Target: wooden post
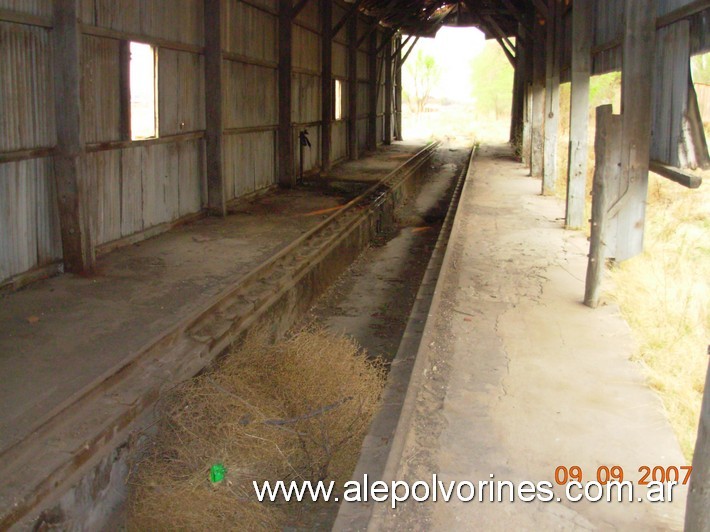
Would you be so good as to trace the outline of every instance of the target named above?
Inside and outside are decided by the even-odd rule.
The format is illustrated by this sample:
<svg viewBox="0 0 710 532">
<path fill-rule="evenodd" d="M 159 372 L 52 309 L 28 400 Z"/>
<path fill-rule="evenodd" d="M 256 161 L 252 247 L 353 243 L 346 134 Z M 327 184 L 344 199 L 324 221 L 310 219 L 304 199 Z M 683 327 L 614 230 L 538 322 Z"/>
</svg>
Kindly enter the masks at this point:
<svg viewBox="0 0 710 532">
<path fill-rule="evenodd" d="M 686 506 L 685 522 L 684 531 L 689 532 L 707 532 L 710 527 L 710 505 L 708 501 L 710 497 L 710 363 L 707 370 L 697 437 L 692 464 L 693 468 L 690 480 Z"/>
<path fill-rule="evenodd" d="M 348 152 L 350 160 L 358 160 L 359 154 L 357 128 L 358 116 L 357 118 L 358 107 L 357 103 L 358 95 L 357 50 L 357 24 L 358 16 L 356 12 L 354 15 L 347 20 L 348 60 L 347 68 L 348 76 Z"/>
<path fill-rule="evenodd" d="M 568 229 L 581 229 L 584 224 L 586 186 L 587 176 L 588 144 L 589 101 L 591 67 L 591 51 L 593 35 L 594 0 L 575 0 L 572 9 L 572 36 L 570 126 L 567 192 L 565 224 Z"/>
<path fill-rule="evenodd" d="M 606 256 L 608 256 L 607 241 L 608 224 L 610 216 L 609 209 L 619 178 L 619 163 L 621 156 L 621 120 L 619 115 L 613 115 L 613 107 L 609 105 L 597 107 L 596 137 L 595 144 L 595 171 L 593 185 L 592 220 L 590 244 L 584 302 L 589 307 L 596 308 L 599 303 Z"/>
<path fill-rule="evenodd" d="M 374 152 L 377 148 L 377 139 L 378 135 L 377 128 L 378 94 L 379 85 L 378 72 L 378 58 L 377 54 L 378 40 L 378 33 L 377 31 L 370 34 L 368 45 L 368 108 L 367 137 L 367 149 Z"/>
<path fill-rule="evenodd" d="M 545 101 L 545 48 L 544 44 L 545 34 L 545 26 L 537 19 L 534 23 L 533 52 L 532 102 L 531 143 L 531 177 L 542 178 L 544 162 L 544 131 L 545 115 L 544 111 Z"/>
<path fill-rule="evenodd" d="M 331 143 L 333 114 L 333 88 L 332 65 L 332 0 L 322 0 L 321 5 L 322 67 L 322 110 L 321 117 L 322 123 L 321 146 L 321 167 L 322 171 L 326 171 L 330 169 L 331 161 Z"/>
<path fill-rule="evenodd" d="M 294 186 L 296 178 L 293 167 L 294 153 L 292 122 L 292 0 L 279 0 L 279 29 L 278 46 L 279 64 L 278 68 L 279 116 L 278 141 L 279 181 L 280 186 L 289 188 Z"/>
<path fill-rule="evenodd" d="M 383 141 L 385 145 L 390 145 L 392 141 L 392 125 L 393 103 L 393 63 L 392 58 L 392 39 L 390 38 L 387 42 L 384 52 L 385 84 L 385 98 L 384 132 Z"/>
<path fill-rule="evenodd" d="M 64 266 L 65 271 L 75 273 L 91 273 L 95 267 L 95 252 L 92 240 L 91 227 L 92 207 L 99 199 L 91 196 L 87 182 L 80 170 L 80 164 L 85 152 L 81 129 L 80 63 L 81 51 L 81 36 L 77 0 L 54 0 L 53 54 L 57 144 L 54 159 Z"/>
<path fill-rule="evenodd" d="M 131 108 L 130 69 L 130 41 L 124 40 L 119 44 L 120 94 L 120 136 L 121 140 L 128 141 L 132 139 Z"/>
<path fill-rule="evenodd" d="M 526 44 L 518 34 L 516 41 L 516 65 L 514 74 L 513 93 L 509 141 L 514 146 L 516 153 L 522 154 L 522 141 L 524 114 L 525 82 L 526 74 L 525 70 L 527 65 L 525 60 L 526 52 L 525 48 Z M 520 29 L 523 26 L 519 25 Z"/>
<path fill-rule="evenodd" d="M 403 140 L 402 129 L 402 82 L 401 59 L 402 45 L 401 47 L 402 39 L 400 34 L 397 38 L 397 51 L 395 57 L 395 62 L 394 66 L 395 74 L 395 134 L 394 139 L 398 141 Z"/>
<path fill-rule="evenodd" d="M 549 195 L 554 194 L 557 176 L 557 139 L 559 120 L 559 100 L 560 68 L 559 61 L 561 40 L 559 34 L 560 18 L 559 14 L 561 7 L 558 0 L 552 0 L 549 4 L 549 15 L 546 26 L 547 31 L 546 38 L 546 76 L 545 109 L 544 158 L 542 189 L 542 194 Z"/>
<path fill-rule="evenodd" d="M 532 107 L 533 109 L 532 96 L 533 62 L 534 60 L 533 35 L 532 30 L 526 30 L 526 36 L 524 44 L 525 50 L 522 59 L 525 64 L 524 95 L 523 110 L 524 114 L 522 132 L 522 159 L 524 164 L 531 169 L 532 149 Z M 524 19 L 527 23 L 527 27 L 532 27 L 532 20 L 528 13 L 524 15 Z"/>
<path fill-rule="evenodd" d="M 222 40 L 222 0 L 205 0 L 205 13 L 204 17 L 205 31 L 205 105 L 206 127 L 205 139 L 206 143 L 207 203 L 209 213 L 218 216 L 225 216 L 227 212 L 226 203 L 226 189 L 224 180 L 223 159 L 223 91 L 222 87 L 223 75 Z"/>
<path fill-rule="evenodd" d="M 622 175 L 625 179 L 621 189 L 627 191 L 621 200 L 617 221 L 618 225 L 615 257 L 617 261 L 622 261 L 641 253 L 643 249 L 643 243 L 648 182 L 652 105 L 652 85 L 655 54 L 656 23 L 655 3 L 644 0 L 625 0 L 625 17 L 622 70 Z"/>
</svg>

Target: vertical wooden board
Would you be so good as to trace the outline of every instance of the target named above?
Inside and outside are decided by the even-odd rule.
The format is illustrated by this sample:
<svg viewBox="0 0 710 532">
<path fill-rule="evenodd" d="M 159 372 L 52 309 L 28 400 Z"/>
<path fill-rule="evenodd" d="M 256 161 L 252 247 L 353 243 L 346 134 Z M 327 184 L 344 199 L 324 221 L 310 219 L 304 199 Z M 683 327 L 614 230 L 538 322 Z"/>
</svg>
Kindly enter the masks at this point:
<svg viewBox="0 0 710 532">
<path fill-rule="evenodd" d="M 84 36 L 82 41 L 81 74 L 82 128 L 83 140 L 88 143 L 94 143 L 120 140 L 120 78 L 119 41 L 89 36 Z"/>
<path fill-rule="evenodd" d="M 347 46 L 344 45 L 338 42 L 333 42 L 332 55 L 332 63 L 333 75 L 338 77 L 345 78 L 347 77 Z"/>
<path fill-rule="evenodd" d="M 141 33 L 147 35 L 189 44 L 204 45 L 204 32 L 203 27 L 204 21 L 203 0 L 140 0 L 140 13 Z"/>
<path fill-rule="evenodd" d="M 94 0 L 80 0 L 79 7 L 79 19 L 81 23 L 88 25 L 96 25 L 96 15 L 95 4 Z"/>
<path fill-rule="evenodd" d="M 197 140 L 178 144 L 179 164 L 179 211 L 178 215 L 181 216 L 197 212 L 201 209 L 201 174 L 200 159 L 201 141 Z"/>
<path fill-rule="evenodd" d="M 367 143 L 367 137 L 368 119 L 358 119 L 357 124 L 358 144 L 359 150 L 361 153 L 366 149 Z"/>
<path fill-rule="evenodd" d="M 333 162 L 337 161 L 343 158 L 347 155 L 347 125 L 345 121 L 338 121 L 333 123 L 332 129 L 331 154 L 331 158 Z"/>
<path fill-rule="evenodd" d="M 36 224 L 38 232 L 37 243 L 38 265 L 43 266 L 62 258 L 61 238 L 56 188 L 53 169 L 53 163 L 51 158 L 43 158 L 34 160 L 37 179 L 37 191 L 36 204 L 37 220 Z"/>
<path fill-rule="evenodd" d="M 0 0 L 0 8 L 15 12 L 44 17 L 52 17 L 52 0 Z"/>
<path fill-rule="evenodd" d="M 224 151 L 222 167 L 225 186 L 225 197 L 227 201 L 234 199 L 235 197 L 234 156 L 234 134 L 230 134 L 228 135 L 224 135 Z"/>
<path fill-rule="evenodd" d="M 304 25 L 318 32 L 320 25 L 320 0 L 309 0 L 297 16 L 295 20 L 299 23 Z"/>
<path fill-rule="evenodd" d="M 321 67 L 320 36 L 314 31 L 295 25 L 293 28 L 293 67 L 298 68 L 307 69 L 313 71 L 320 71 Z"/>
<path fill-rule="evenodd" d="M 121 236 L 127 236 L 142 231 L 144 228 L 143 217 L 144 219 L 143 196 L 143 173 L 142 152 L 143 148 L 138 147 L 125 149 L 121 151 Z"/>
<path fill-rule="evenodd" d="M 179 90 L 183 80 L 178 71 L 178 57 L 180 52 L 168 49 L 161 49 L 158 56 L 158 67 L 159 90 L 158 100 L 159 106 L 159 124 L 161 136 L 180 134 L 180 126 Z"/>
<path fill-rule="evenodd" d="M 165 195 L 166 213 L 165 221 L 173 221 L 179 218 L 179 207 L 180 203 L 179 198 L 180 169 L 179 144 L 173 143 L 161 145 L 164 156 L 163 157 L 166 163 L 165 169 L 166 181 Z"/>
<path fill-rule="evenodd" d="M 0 96 L 0 151 L 11 151 L 52 146 L 56 141 L 52 75 L 50 60 L 51 56 L 50 32 L 44 28 L 0 22 Z"/>
<path fill-rule="evenodd" d="M 140 0 L 94 0 L 95 23 L 97 26 L 130 33 L 140 33 L 141 28 L 140 15 Z"/>
<path fill-rule="evenodd" d="M 80 160 L 77 181 L 83 184 L 83 189 L 85 192 L 83 206 L 89 218 L 89 229 L 94 243 L 99 243 L 103 241 L 102 238 L 100 221 L 102 217 L 103 202 L 100 200 L 102 195 L 98 178 L 98 170 L 97 161 L 100 154 L 96 153 L 86 153 Z"/>
<path fill-rule="evenodd" d="M 257 159 L 256 165 L 255 186 L 257 190 L 268 187 L 276 183 L 275 163 L 276 143 L 276 132 L 268 131 L 259 133 L 257 143 L 255 146 L 255 151 Z"/>
<path fill-rule="evenodd" d="M 182 133 L 203 130 L 205 125 L 204 60 L 201 55 L 182 52 L 178 56 L 178 74 L 180 82 L 178 84 L 178 103 L 179 115 L 178 130 Z"/>
<path fill-rule="evenodd" d="M 103 218 L 102 223 L 103 242 L 109 242 L 121 238 L 121 150 L 110 150 L 102 153 L 101 161 L 102 161 L 98 176 L 102 183 Z"/>
<path fill-rule="evenodd" d="M 364 51 L 358 49 L 357 56 L 357 67 L 358 79 L 363 80 L 367 80 L 368 64 L 368 54 Z"/>
<path fill-rule="evenodd" d="M 263 11 L 252 6 L 236 0 L 230 0 L 226 5 L 226 15 L 224 19 L 225 37 L 225 51 L 236 53 L 250 58 L 267 61 L 277 61 L 277 18 L 274 14 Z"/>
<path fill-rule="evenodd" d="M 32 171 L 34 165 L 32 161 L 22 161 L 14 163 L 0 164 L 0 219 L 3 229 L 0 233 L 0 280 L 4 280 L 35 267 L 38 261 L 37 249 L 36 200 L 36 183 L 37 177 Z"/>
</svg>

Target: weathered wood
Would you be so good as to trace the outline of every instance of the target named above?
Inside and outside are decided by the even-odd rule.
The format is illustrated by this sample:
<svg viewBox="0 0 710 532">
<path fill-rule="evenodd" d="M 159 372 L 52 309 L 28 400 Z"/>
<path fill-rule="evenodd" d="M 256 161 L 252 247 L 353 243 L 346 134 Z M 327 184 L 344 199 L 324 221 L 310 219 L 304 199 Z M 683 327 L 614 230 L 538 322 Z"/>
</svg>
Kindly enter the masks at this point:
<svg viewBox="0 0 710 532">
<path fill-rule="evenodd" d="M 352 20 L 358 18 L 358 11 L 361 4 L 363 0 L 355 0 L 355 2 L 351 5 L 349 9 L 343 16 L 335 25 L 332 32 L 334 38 L 346 24 L 351 23 Z M 357 35 L 356 37 L 356 43 L 357 41 Z"/>
<path fill-rule="evenodd" d="M 392 38 L 390 37 L 385 48 L 383 60 L 385 71 L 385 101 L 384 130 L 383 141 L 385 145 L 390 145 L 392 141 L 392 125 L 393 103 L 393 69 L 392 46 Z"/>
<path fill-rule="evenodd" d="M 334 104 L 332 65 L 332 2 L 326 0 L 321 3 L 321 33 L 322 37 L 321 54 L 322 71 L 321 76 L 321 104 L 322 102 L 321 113 L 322 128 L 321 135 L 321 170 L 326 171 L 331 167 L 331 148 L 332 122 L 334 118 L 333 104 Z"/>
<path fill-rule="evenodd" d="M 531 156 L 530 160 L 531 176 L 537 178 L 543 178 L 544 159 L 545 87 L 545 27 L 537 20 L 534 27 L 533 53 L 532 100 L 531 143 Z"/>
<path fill-rule="evenodd" d="M 625 0 L 625 23 L 623 53 L 622 100 L 622 175 L 626 179 L 622 186 L 626 192 L 620 200 L 617 220 L 618 226 L 615 259 L 621 262 L 642 252 L 646 209 L 650 149 L 652 86 L 654 64 L 656 31 L 655 24 L 655 3 L 642 0 Z"/>
<path fill-rule="evenodd" d="M 590 79 L 592 66 L 591 49 L 593 38 L 593 20 L 594 0 L 576 0 L 572 8 L 572 36 L 570 122 L 570 130 L 566 209 L 565 224 L 568 229 L 580 229 L 584 226 L 587 171 Z"/>
<path fill-rule="evenodd" d="M 693 468 L 687 498 L 684 531 L 689 532 L 708 532 L 710 528 L 710 505 L 708 501 L 710 497 L 710 363 L 706 372 L 705 384 L 697 436 L 692 463 Z"/>
<path fill-rule="evenodd" d="M 400 70 L 411 54 L 417 43 L 420 38 L 418 35 L 410 46 L 406 53 L 402 58 L 400 62 L 399 67 Z"/>
<path fill-rule="evenodd" d="M 121 139 L 125 141 L 130 140 L 132 136 L 131 115 L 130 73 L 130 41 L 121 41 L 119 50 L 120 72 L 120 121 Z"/>
<path fill-rule="evenodd" d="M 606 239 L 609 226 L 610 215 L 609 211 L 619 176 L 619 163 L 621 156 L 621 120 L 619 115 L 613 115 L 613 105 L 605 105 L 597 108 L 597 114 L 595 148 L 595 171 L 593 185 L 592 220 L 590 244 L 584 301 L 585 305 L 594 308 L 598 307 L 601 291 L 601 287 L 606 259 L 608 252 Z"/>
<path fill-rule="evenodd" d="M 708 0 L 695 0 L 668 13 L 657 18 L 656 23 L 656 27 L 659 29 L 673 24 L 680 20 L 687 18 L 708 9 Z"/>
<path fill-rule="evenodd" d="M 552 0 L 549 4 L 549 15 L 546 26 L 547 30 L 546 39 L 546 79 L 545 102 L 544 151 L 544 162 L 542 186 L 541 194 L 552 195 L 555 191 L 557 176 L 557 141 L 559 121 L 559 101 L 560 67 L 559 62 L 561 46 L 560 26 L 561 20 L 560 15 L 561 7 L 558 0 Z"/>
<path fill-rule="evenodd" d="M 527 63 L 525 59 L 527 42 L 519 36 L 516 40 L 516 54 L 517 62 L 514 73 L 513 94 L 511 109 L 511 118 L 509 140 L 518 154 L 522 153 L 522 141 L 524 113 L 525 83 Z"/>
<path fill-rule="evenodd" d="M 78 0 L 55 0 L 54 5 L 54 78 L 57 142 L 54 159 L 55 174 L 59 204 L 59 211 L 63 256 L 65 271 L 76 273 L 90 273 L 95 268 L 95 253 L 91 231 L 91 205 L 96 204 L 97 198 L 92 197 L 86 178 L 80 171 L 81 160 L 85 153 L 81 129 L 81 75 L 80 60 L 81 36 L 78 23 L 79 13 Z"/>
<path fill-rule="evenodd" d="M 695 175 L 685 172 L 678 168 L 674 168 L 659 161 L 651 160 L 649 170 L 659 175 L 688 188 L 695 189 L 699 188 L 702 184 L 703 180 L 700 176 Z"/>
<path fill-rule="evenodd" d="M 278 70 L 279 127 L 278 136 L 279 184 L 284 187 L 294 187 L 296 178 L 293 167 L 294 155 L 294 150 L 292 128 L 292 15 L 291 0 L 279 0 L 279 25 L 278 48 L 279 65 Z"/>
<path fill-rule="evenodd" d="M 696 92 L 691 73 L 689 70 L 688 83 L 688 102 L 686 112 L 683 118 L 684 122 L 682 136 L 684 165 L 690 166 L 694 166 L 705 169 L 710 168 L 710 155 L 708 151 L 707 139 L 704 131 L 703 118 L 701 115 Z"/>
<path fill-rule="evenodd" d="M 367 149 L 370 151 L 375 151 L 377 147 L 378 134 L 377 133 L 377 116 L 379 80 L 378 79 L 378 57 L 377 53 L 378 43 L 378 32 L 375 32 L 370 35 L 368 46 L 368 101 L 367 142 Z"/>
<path fill-rule="evenodd" d="M 395 131 L 394 136 L 395 140 L 399 141 L 403 140 L 402 127 L 402 105 L 403 101 L 402 94 L 402 84 L 401 57 L 402 43 L 401 34 L 398 37 L 399 44 L 395 55 L 393 68 L 395 72 Z"/>
<path fill-rule="evenodd" d="M 348 82 L 348 155 L 350 160 L 355 160 L 359 158 L 357 128 L 357 115 L 358 111 L 357 98 L 358 89 L 357 56 L 357 28 L 358 16 L 353 16 L 348 19 L 347 28 L 348 56 L 347 70 Z"/>
<path fill-rule="evenodd" d="M 53 25 L 52 20 L 47 17 L 33 15 L 3 8 L 0 8 L 0 21 L 32 26 L 42 27 L 51 29 Z"/>
<path fill-rule="evenodd" d="M 210 214 L 218 216 L 225 216 L 227 212 L 223 164 L 223 90 L 222 39 L 222 0 L 205 0 L 205 106 L 206 128 L 205 134 L 206 148 L 207 206 Z"/>
</svg>

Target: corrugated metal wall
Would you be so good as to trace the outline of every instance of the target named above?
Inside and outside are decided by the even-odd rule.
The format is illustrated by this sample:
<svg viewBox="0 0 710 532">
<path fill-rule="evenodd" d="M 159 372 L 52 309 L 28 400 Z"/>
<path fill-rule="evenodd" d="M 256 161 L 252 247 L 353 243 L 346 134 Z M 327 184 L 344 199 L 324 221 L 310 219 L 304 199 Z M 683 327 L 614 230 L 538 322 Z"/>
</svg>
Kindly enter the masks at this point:
<svg viewBox="0 0 710 532">
<path fill-rule="evenodd" d="M 204 0 L 78 0 L 81 29 L 81 125 L 86 154 L 82 157 L 79 172 L 95 202 L 88 206 L 94 246 L 102 246 L 203 210 L 206 201 L 205 120 Z M 61 260 L 61 246 L 52 156 L 56 140 L 53 93 L 51 28 L 53 5 L 51 0 L 0 0 L 0 9 L 38 17 L 26 23 L 0 21 L 0 283 L 19 274 Z M 224 0 L 223 53 L 224 171 L 228 200 L 277 183 L 278 75 L 278 0 Z M 304 151 L 304 170 L 318 168 L 321 163 L 321 6 L 325 0 L 310 0 L 293 23 L 293 130 L 295 144 L 294 169 L 300 165 L 297 135 L 302 128 L 309 131 L 312 146 Z M 121 137 L 121 42 L 127 40 L 150 43 L 157 48 L 159 138 L 132 143 Z M 331 161 L 347 158 L 347 44 L 345 28 L 333 40 L 333 77 L 343 82 L 343 117 L 332 124 Z M 366 38 L 358 51 L 358 130 L 361 150 L 366 147 L 369 80 Z M 351 5 L 337 0 L 333 7 L 333 21 L 339 21 Z M 361 16 L 359 24 L 360 36 L 371 22 Z M 378 117 L 378 139 L 382 138 L 382 116 Z"/>
</svg>

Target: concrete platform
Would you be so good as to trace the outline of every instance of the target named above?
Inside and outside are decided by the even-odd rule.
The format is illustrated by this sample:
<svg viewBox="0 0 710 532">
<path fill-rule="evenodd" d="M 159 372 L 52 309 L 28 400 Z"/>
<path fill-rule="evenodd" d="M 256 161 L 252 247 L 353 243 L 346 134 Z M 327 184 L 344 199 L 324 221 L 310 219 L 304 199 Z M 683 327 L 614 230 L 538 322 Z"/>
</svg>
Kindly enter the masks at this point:
<svg viewBox="0 0 710 532">
<path fill-rule="evenodd" d="M 53 490 L 54 480 L 43 485 L 38 475 L 50 474 L 67 482 L 108 439 L 115 439 L 155 398 L 152 392 L 142 399 L 140 387 L 157 378 L 166 385 L 179 374 L 196 370 L 220 349 L 210 337 L 225 337 L 226 330 L 212 331 L 213 323 L 227 327 L 251 308 L 257 314 L 280 302 L 284 296 L 283 273 L 300 279 L 315 263 L 310 258 L 301 266 L 298 255 L 282 255 L 298 239 L 310 233 L 343 205 L 368 187 L 356 183 L 341 188 L 326 180 L 315 186 L 307 186 L 235 203 L 225 219 L 208 218 L 100 257 L 97 275 L 86 278 L 65 274 L 2 296 L 0 312 L 0 452 L 5 467 L 20 468 L 40 452 L 71 456 L 86 443 L 87 457 L 75 455 L 71 464 L 63 465 L 56 459 L 48 470 L 30 473 L 28 483 L 39 482 L 32 497 L 44 498 Z M 382 179 L 421 149 L 421 144 L 401 144 L 392 149 L 384 149 L 363 160 L 344 164 L 331 173 L 335 181 L 341 171 L 354 176 L 364 164 L 369 171 L 363 182 Z M 344 244 L 349 251 L 340 251 L 343 263 L 358 250 L 369 229 L 357 221 L 361 207 L 340 222 L 351 240 L 343 240 L 336 226 L 326 230 L 319 241 L 305 241 L 304 259 L 319 251 L 322 241 L 328 250 Z M 229 308 L 214 308 L 214 319 L 190 325 L 192 318 L 243 283 L 246 276 L 277 256 L 284 256 L 289 266 L 280 265 L 246 287 L 247 293 Z M 15 521 L 7 506 L 23 501 L 18 508 L 34 504 L 22 494 L 18 481 L 24 477 L 16 471 L 15 479 L 1 489 L 3 524 Z M 89 390 L 108 389 L 127 375 L 127 367 L 139 352 L 144 359 L 130 368 L 129 387 L 90 402 Z M 112 427 L 100 428 L 104 418 L 124 408 L 127 413 Z M 90 410 L 67 409 L 79 401 Z M 326 285 L 330 273 L 315 271 Z M 323 288 L 317 282 L 308 292 L 316 293 Z M 260 297 L 273 297 L 261 308 Z M 173 354 L 159 362 L 162 352 Z M 97 437 L 91 436 L 94 421 Z M 302 301 L 311 301 L 304 292 Z"/>
<path fill-rule="evenodd" d="M 635 485 L 634 502 L 569 502 L 558 485 L 552 502 L 458 502 L 406 502 L 391 511 L 389 504 L 359 505 L 359 511 L 370 515 L 363 528 L 362 517 L 349 510 L 349 522 L 339 518 L 336 529 L 401 530 L 681 530 L 688 486 L 676 487 L 672 503 L 637 502 L 646 490 L 638 484 L 641 466 L 685 466 L 685 462 L 658 398 L 644 383 L 640 366 L 628 360 L 633 350 L 631 332 L 612 303 L 593 311 L 582 304 L 588 242 L 582 234 L 563 230 L 564 206 L 558 199 L 539 196 L 540 184 L 510 157 L 508 147 L 484 147 L 472 166 L 463 193 L 398 426 L 384 470 L 383 480 L 429 481 L 435 472 L 442 482 L 504 480 L 554 481 L 557 466 L 580 466 L 586 481 L 596 480 L 599 466 L 620 466 Z"/>
</svg>

